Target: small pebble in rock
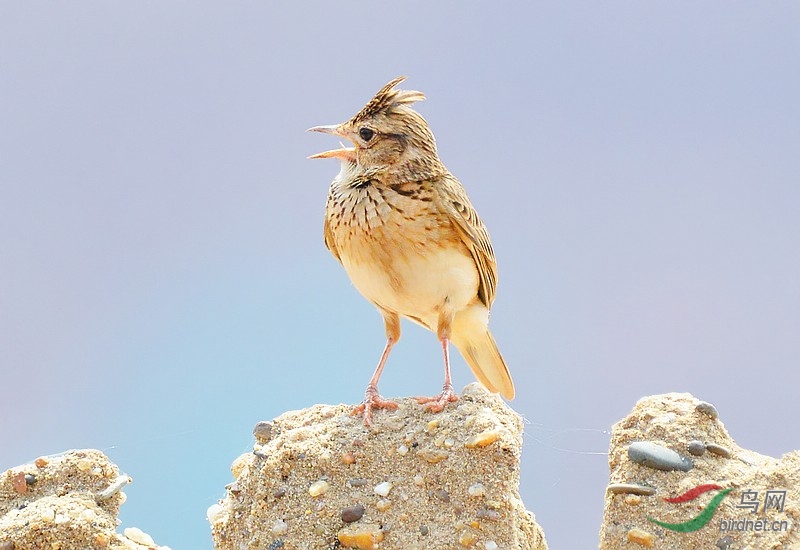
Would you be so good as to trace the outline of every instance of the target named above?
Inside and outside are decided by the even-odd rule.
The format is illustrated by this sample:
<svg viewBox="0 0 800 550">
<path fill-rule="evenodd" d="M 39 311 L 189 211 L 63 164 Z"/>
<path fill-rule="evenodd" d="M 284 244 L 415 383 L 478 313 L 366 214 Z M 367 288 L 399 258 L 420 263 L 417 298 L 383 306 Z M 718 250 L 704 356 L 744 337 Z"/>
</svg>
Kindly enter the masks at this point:
<svg viewBox="0 0 800 550">
<path fill-rule="evenodd" d="M 434 492 L 434 494 L 437 498 L 443 502 L 448 503 L 450 502 L 450 497 L 449 493 L 445 490 L 443 489 L 439 489 Z"/>
<path fill-rule="evenodd" d="M 283 540 L 279 539 L 278 539 L 269 544 L 268 548 L 267 546 L 267 550 L 279 550 L 283 548 L 284 544 Z"/>
<path fill-rule="evenodd" d="M 452 438 L 448 438 L 450 437 L 444 439 L 443 445 L 448 448 L 452 448 L 454 446 L 455 442 L 456 441 Z"/>
<path fill-rule="evenodd" d="M 128 484 L 132 481 L 130 477 L 126 475 L 120 475 L 105 489 L 96 494 L 96 500 L 107 500 L 118 493 Z"/>
<path fill-rule="evenodd" d="M 276 498 L 280 498 L 286 495 L 286 489 L 284 488 L 278 488 L 280 489 L 276 489 L 273 493 L 273 497 Z"/>
<path fill-rule="evenodd" d="M 353 464 L 356 460 L 355 455 L 351 452 L 347 452 L 343 454 L 341 459 L 343 463 L 349 465 Z"/>
<path fill-rule="evenodd" d="M 230 469 L 234 479 L 238 479 L 244 470 L 246 466 L 248 457 L 247 455 L 241 455 L 232 462 Z"/>
<path fill-rule="evenodd" d="M 709 453 L 725 458 L 729 458 L 732 456 L 732 452 L 727 448 L 723 446 L 712 443 L 708 443 L 705 447 Z"/>
<path fill-rule="evenodd" d="M 391 508 L 392 504 L 390 500 L 386 499 L 380 499 L 376 504 L 376 508 L 380 511 L 385 511 Z"/>
<path fill-rule="evenodd" d="M 257 441 L 262 444 L 268 442 L 271 438 L 273 424 L 268 421 L 259 421 L 255 426 L 253 430 L 253 434 Z"/>
<path fill-rule="evenodd" d="M 329 450 L 325 449 L 321 454 L 319 458 L 321 462 L 328 462 L 332 459 L 332 454 Z"/>
<path fill-rule="evenodd" d="M 38 468 L 43 468 L 48 464 L 48 460 L 44 457 L 40 457 L 36 459 L 35 464 Z"/>
<path fill-rule="evenodd" d="M 107 547 L 110 541 L 110 537 L 104 533 L 99 533 L 95 535 L 94 540 L 95 544 L 100 547 L 103 548 Z"/>
<path fill-rule="evenodd" d="M 468 486 L 468 494 L 473 497 L 481 497 L 485 495 L 485 490 L 484 486 L 480 483 L 476 483 Z"/>
<path fill-rule="evenodd" d="M 628 494 L 624 496 L 624 503 L 630 506 L 635 506 L 641 503 L 642 499 L 642 497 L 638 495 L 634 494 Z"/>
<path fill-rule="evenodd" d="M 726 535 L 726 536 L 718 540 L 714 545 L 721 550 L 729 550 L 734 541 L 731 537 Z"/>
<path fill-rule="evenodd" d="M 337 537 L 341 545 L 348 548 L 355 548 L 363 550 L 370 550 L 374 549 L 376 544 L 382 541 L 384 537 L 383 531 L 379 525 L 369 524 L 367 525 L 348 525 L 338 532 Z"/>
<path fill-rule="evenodd" d="M 720 416 L 716 408 L 713 404 L 704 401 L 700 401 L 695 408 L 698 412 L 705 414 L 713 419 L 716 419 Z"/>
<path fill-rule="evenodd" d="M 616 494 L 652 495 L 656 493 L 656 489 L 653 487 L 629 483 L 616 483 L 607 485 L 607 491 Z"/>
<path fill-rule="evenodd" d="M 391 482 L 385 481 L 375 486 L 373 490 L 376 495 L 384 497 L 388 496 L 393 486 Z"/>
<path fill-rule="evenodd" d="M 491 540 L 484 542 L 484 546 L 485 550 L 498 550 L 498 546 L 496 542 L 492 540 Z"/>
<path fill-rule="evenodd" d="M 397 453 L 401 456 L 405 456 L 408 452 L 409 450 L 407 446 L 405 445 L 400 445 L 397 449 Z"/>
<path fill-rule="evenodd" d="M 459 536 L 458 541 L 461 546 L 468 547 L 472 546 L 478 541 L 478 536 L 474 529 L 468 528 L 462 530 Z"/>
<path fill-rule="evenodd" d="M 54 522 L 55 520 L 56 515 L 55 510 L 51 509 L 47 509 L 42 512 L 40 516 L 41 520 L 48 523 L 50 522 Z"/>
<path fill-rule="evenodd" d="M 439 421 L 440 420 L 437 419 L 429 421 L 425 429 L 426 432 L 429 433 L 433 432 L 439 425 Z"/>
<path fill-rule="evenodd" d="M 501 514 L 496 510 L 479 509 L 481 510 L 477 510 L 476 515 L 479 519 L 484 519 L 494 521 L 499 521 L 501 518 Z"/>
<path fill-rule="evenodd" d="M 217 519 L 221 518 L 225 510 L 223 506 L 217 503 L 210 506 L 207 510 L 207 520 L 212 524 L 216 523 Z"/>
<path fill-rule="evenodd" d="M 67 523 L 70 519 L 68 515 L 62 514 L 56 514 L 55 521 L 56 524 L 59 525 Z"/>
<path fill-rule="evenodd" d="M 705 453 L 706 449 L 706 445 L 701 441 L 697 440 L 693 440 L 688 443 L 687 449 L 689 453 L 695 456 L 701 456 Z"/>
<path fill-rule="evenodd" d="M 428 525 L 421 525 L 419 528 L 420 534 L 424 536 L 428 535 L 429 533 L 429 528 L 426 526 Z"/>
<path fill-rule="evenodd" d="M 271 534 L 278 536 L 286 534 L 288 531 L 288 526 L 287 522 L 282 519 L 277 519 L 273 524 L 270 530 Z"/>
<path fill-rule="evenodd" d="M 311 484 L 308 490 L 309 495 L 313 497 L 317 497 L 325 494 L 329 490 L 329 485 L 327 481 L 323 480 L 319 480 Z"/>
<path fill-rule="evenodd" d="M 362 518 L 365 511 L 365 507 L 359 503 L 355 505 L 346 507 L 342 509 L 341 514 L 341 518 L 343 522 L 347 523 L 351 523 L 357 521 Z"/>
<path fill-rule="evenodd" d="M 15 492 L 22 494 L 26 493 L 28 489 L 28 485 L 26 481 L 24 472 L 18 472 L 12 476 L 12 486 Z"/>
<path fill-rule="evenodd" d="M 144 532 L 140 529 L 135 527 L 130 527 L 124 529 L 123 533 L 125 537 L 132 541 L 144 546 L 156 546 L 154 541 L 151 536 Z"/>
<path fill-rule="evenodd" d="M 634 528 L 628 531 L 627 536 L 628 541 L 639 544 L 646 547 L 651 548 L 655 545 L 655 536 L 648 532 L 638 528 Z"/>
<path fill-rule="evenodd" d="M 424 477 L 420 474 L 416 474 L 412 480 L 415 485 L 419 486 L 423 486 L 425 482 Z"/>
<path fill-rule="evenodd" d="M 367 480 L 363 478 L 353 478 L 349 480 L 348 479 L 348 484 L 352 487 L 357 487 L 367 485 Z"/>
<path fill-rule="evenodd" d="M 97 520 L 97 515 L 95 511 L 91 509 L 84 509 L 80 514 L 81 521 L 82 520 L 90 523 Z"/>
<path fill-rule="evenodd" d="M 81 458 L 77 460 L 76 465 L 78 469 L 83 472 L 88 472 L 92 467 L 92 461 L 87 458 Z"/>
<path fill-rule="evenodd" d="M 417 451 L 416 455 L 431 464 L 436 464 L 448 458 L 449 454 L 447 452 L 429 449 L 427 450 L 423 450 Z"/>
<path fill-rule="evenodd" d="M 497 441 L 500 437 L 500 431 L 497 429 L 490 429 L 468 438 L 464 445 L 468 448 L 472 448 L 485 447 Z"/>
<path fill-rule="evenodd" d="M 650 442 L 642 442 L 641 441 L 631 443 L 628 448 L 628 456 L 632 462 L 651 468 L 664 471 L 671 471 L 675 470 L 688 471 L 693 468 L 693 462 L 687 457 L 683 457 L 676 452 L 663 446 Z"/>
</svg>

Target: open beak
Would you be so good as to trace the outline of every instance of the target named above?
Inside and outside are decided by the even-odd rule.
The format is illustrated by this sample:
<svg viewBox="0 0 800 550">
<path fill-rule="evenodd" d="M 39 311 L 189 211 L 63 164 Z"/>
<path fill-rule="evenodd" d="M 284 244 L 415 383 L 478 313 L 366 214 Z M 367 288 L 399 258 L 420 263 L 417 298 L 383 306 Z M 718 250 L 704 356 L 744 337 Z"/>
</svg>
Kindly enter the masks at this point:
<svg viewBox="0 0 800 550">
<path fill-rule="evenodd" d="M 356 162 L 355 147 L 342 147 L 342 148 L 323 152 L 309 156 L 308 159 L 325 158 L 337 158 L 344 161 Z M 325 126 L 318 126 L 310 128 L 306 131 L 325 133 L 341 137 L 345 137 L 342 132 L 340 125 L 327 125 Z"/>
<path fill-rule="evenodd" d="M 355 148 L 340 148 L 342 149 L 331 150 L 315 154 L 308 157 L 308 159 L 327 158 L 337 158 L 344 161 L 354 162 L 356 161 Z"/>
<path fill-rule="evenodd" d="M 316 132 L 325 133 L 338 136 L 343 137 L 341 130 L 340 125 L 325 125 L 323 126 L 318 126 L 310 128 L 306 131 L 312 132 Z"/>
</svg>

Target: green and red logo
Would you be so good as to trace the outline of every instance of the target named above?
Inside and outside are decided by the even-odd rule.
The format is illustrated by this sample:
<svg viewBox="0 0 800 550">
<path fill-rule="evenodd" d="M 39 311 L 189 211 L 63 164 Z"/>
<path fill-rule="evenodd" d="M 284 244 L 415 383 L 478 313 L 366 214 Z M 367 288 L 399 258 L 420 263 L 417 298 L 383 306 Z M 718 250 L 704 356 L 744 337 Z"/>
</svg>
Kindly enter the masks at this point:
<svg viewBox="0 0 800 550">
<path fill-rule="evenodd" d="M 712 491 L 719 491 L 697 516 L 685 522 L 679 523 L 673 523 L 663 522 L 647 516 L 649 521 L 667 529 L 678 532 L 691 532 L 696 531 L 708 524 L 721 502 L 733 488 L 724 489 L 720 486 L 715 484 L 705 484 L 699 485 L 676 497 L 670 498 L 662 498 L 667 502 L 674 504 L 678 504 L 688 502 L 694 500 L 702 494 Z"/>
</svg>

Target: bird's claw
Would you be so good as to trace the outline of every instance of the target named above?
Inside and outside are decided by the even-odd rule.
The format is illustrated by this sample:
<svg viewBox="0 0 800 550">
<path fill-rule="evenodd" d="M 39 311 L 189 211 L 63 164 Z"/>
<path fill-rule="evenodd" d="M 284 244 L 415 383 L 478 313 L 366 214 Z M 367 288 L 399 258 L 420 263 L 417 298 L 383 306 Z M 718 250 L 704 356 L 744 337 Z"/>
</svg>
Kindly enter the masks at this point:
<svg viewBox="0 0 800 550">
<path fill-rule="evenodd" d="M 372 425 L 372 413 L 373 409 L 383 409 L 394 410 L 398 408 L 398 403 L 384 398 L 378 393 L 377 388 L 371 386 L 366 389 L 364 401 L 360 404 L 355 406 L 351 412 L 352 416 L 363 415 L 363 424 L 368 427 Z"/>
<path fill-rule="evenodd" d="M 425 409 L 435 413 L 441 412 L 448 403 L 457 401 L 459 398 L 455 392 L 451 384 L 445 384 L 441 393 L 438 395 L 431 397 L 420 397 L 416 398 L 417 402 L 425 407 Z"/>
</svg>

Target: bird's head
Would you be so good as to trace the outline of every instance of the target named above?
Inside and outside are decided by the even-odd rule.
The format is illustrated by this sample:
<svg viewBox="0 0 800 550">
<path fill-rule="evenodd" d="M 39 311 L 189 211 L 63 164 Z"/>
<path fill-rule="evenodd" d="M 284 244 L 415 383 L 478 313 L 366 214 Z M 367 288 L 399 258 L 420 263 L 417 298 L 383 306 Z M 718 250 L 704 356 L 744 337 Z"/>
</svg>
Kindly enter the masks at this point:
<svg viewBox="0 0 800 550">
<path fill-rule="evenodd" d="M 351 141 L 355 147 L 345 147 L 313 155 L 308 158 L 338 158 L 344 162 L 353 162 L 364 168 L 389 169 L 412 163 L 439 163 L 434 137 L 425 119 L 410 107 L 412 103 L 422 100 L 426 97 L 420 92 L 394 89 L 406 77 L 398 77 L 387 84 L 353 117 L 342 124 L 310 128 L 309 131 L 328 133 Z"/>
</svg>

